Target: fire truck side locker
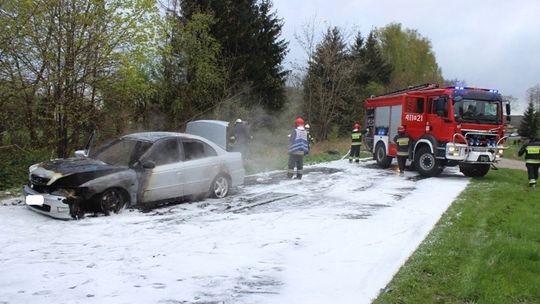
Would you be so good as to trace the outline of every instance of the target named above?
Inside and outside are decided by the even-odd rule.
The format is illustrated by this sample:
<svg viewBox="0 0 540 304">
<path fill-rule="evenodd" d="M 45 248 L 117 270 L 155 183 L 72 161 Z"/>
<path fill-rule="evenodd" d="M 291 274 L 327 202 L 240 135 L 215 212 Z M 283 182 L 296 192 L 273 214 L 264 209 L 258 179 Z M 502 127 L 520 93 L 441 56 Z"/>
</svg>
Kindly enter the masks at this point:
<svg viewBox="0 0 540 304">
<path fill-rule="evenodd" d="M 398 105 L 384 106 L 375 108 L 374 127 L 375 129 L 373 143 L 373 149 L 374 157 L 380 167 L 385 168 L 390 166 L 392 159 L 391 155 L 396 155 L 395 144 L 392 140 L 397 133 L 397 128 L 401 125 L 402 113 L 402 104 Z"/>
</svg>

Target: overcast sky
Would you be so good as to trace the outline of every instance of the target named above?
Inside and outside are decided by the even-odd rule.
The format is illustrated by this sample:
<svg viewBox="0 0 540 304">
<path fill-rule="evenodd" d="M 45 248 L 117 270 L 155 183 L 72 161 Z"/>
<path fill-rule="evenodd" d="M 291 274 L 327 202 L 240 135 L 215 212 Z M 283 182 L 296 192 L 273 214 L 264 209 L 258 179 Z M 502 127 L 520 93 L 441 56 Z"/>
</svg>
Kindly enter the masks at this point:
<svg viewBox="0 0 540 304">
<path fill-rule="evenodd" d="M 289 42 L 290 51 L 286 59 L 288 63 L 293 62 L 301 63 L 306 57 L 304 52 L 294 37 L 295 32 L 300 34 L 304 25 L 314 21 L 318 34 L 322 33 L 328 25 L 340 27 L 350 32 L 361 31 L 364 38 L 373 27 L 382 27 L 393 22 L 401 23 L 403 28 L 415 29 L 423 36 L 430 40 L 438 63 L 446 79 L 462 79 L 470 86 L 499 89 L 503 95 L 512 95 L 524 103 L 527 89 L 540 83 L 540 0 L 490 1 L 485 0 L 473 1 L 462 0 L 446 1 L 414 0 L 309 0 L 274 0 L 274 7 L 279 17 L 284 20 L 283 35 Z"/>
</svg>

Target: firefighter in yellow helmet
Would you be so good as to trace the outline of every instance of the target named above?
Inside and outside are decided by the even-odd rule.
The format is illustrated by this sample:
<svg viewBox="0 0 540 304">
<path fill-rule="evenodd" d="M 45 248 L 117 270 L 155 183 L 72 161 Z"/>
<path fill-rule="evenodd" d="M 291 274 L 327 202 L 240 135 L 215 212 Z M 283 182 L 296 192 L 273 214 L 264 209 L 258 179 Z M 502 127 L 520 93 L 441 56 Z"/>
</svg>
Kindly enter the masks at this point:
<svg viewBox="0 0 540 304">
<path fill-rule="evenodd" d="M 404 175 L 405 163 L 409 156 L 409 152 L 411 143 L 411 138 L 407 134 L 404 126 L 398 126 L 398 134 L 394 137 L 394 141 L 397 146 L 397 161 L 400 175 Z"/>
</svg>

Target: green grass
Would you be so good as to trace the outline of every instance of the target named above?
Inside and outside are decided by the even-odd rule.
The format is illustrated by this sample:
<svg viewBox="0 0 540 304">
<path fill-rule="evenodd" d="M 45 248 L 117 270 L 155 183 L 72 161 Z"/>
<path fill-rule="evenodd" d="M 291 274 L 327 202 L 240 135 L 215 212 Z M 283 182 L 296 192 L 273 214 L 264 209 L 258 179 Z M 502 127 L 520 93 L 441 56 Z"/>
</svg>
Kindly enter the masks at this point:
<svg viewBox="0 0 540 304">
<path fill-rule="evenodd" d="M 447 211 L 426 239 L 401 269 L 374 303 L 540 303 L 540 189 L 531 190 L 527 188 L 527 178 L 525 172 L 518 170 L 502 169 L 491 172 L 483 178 L 473 179 L 470 184 Z"/>
<path fill-rule="evenodd" d="M 503 158 L 518 160 L 524 161 L 524 157 L 523 156 L 521 157 L 518 156 L 518 152 L 521 146 L 521 144 L 517 143 L 510 143 L 507 145 L 505 145 L 509 148 L 504 151 Z"/>
</svg>

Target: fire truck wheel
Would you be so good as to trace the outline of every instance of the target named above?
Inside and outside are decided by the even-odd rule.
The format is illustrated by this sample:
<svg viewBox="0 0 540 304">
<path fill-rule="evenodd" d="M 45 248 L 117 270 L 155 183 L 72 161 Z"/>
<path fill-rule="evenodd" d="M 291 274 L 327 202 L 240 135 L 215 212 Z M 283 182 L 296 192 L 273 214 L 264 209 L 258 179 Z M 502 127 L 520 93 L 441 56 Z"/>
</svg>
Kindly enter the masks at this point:
<svg viewBox="0 0 540 304">
<path fill-rule="evenodd" d="M 378 166 L 381 168 L 385 169 L 389 167 L 391 163 L 392 159 L 392 158 L 387 156 L 386 151 L 386 149 L 384 143 L 380 142 L 376 144 L 375 154 L 375 158 Z"/>
<path fill-rule="evenodd" d="M 465 176 L 472 177 L 481 177 L 485 176 L 488 172 L 490 168 L 490 164 L 460 164 L 459 166 L 460 170 Z"/>
<path fill-rule="evenodd" d="M 420 175 L 431 177 L 439 175 L 442 172 L 443 168 L 439 163 L 439 162 L 434 155 L 427 146 L 419 148 L 415 155 L 415 159 L 414 161 L 416 166 L 416 170 L 420 173 Z"/>
</svg>

